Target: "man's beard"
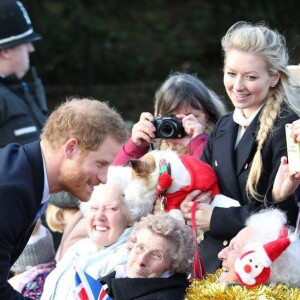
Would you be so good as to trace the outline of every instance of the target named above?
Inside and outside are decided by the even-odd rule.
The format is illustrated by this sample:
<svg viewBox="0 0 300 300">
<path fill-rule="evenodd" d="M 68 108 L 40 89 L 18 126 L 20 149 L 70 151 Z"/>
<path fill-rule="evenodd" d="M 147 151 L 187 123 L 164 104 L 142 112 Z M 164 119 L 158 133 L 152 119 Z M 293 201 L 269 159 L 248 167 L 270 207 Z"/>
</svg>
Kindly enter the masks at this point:
<svg viewBox="0 0 300 300">
<path fill-rule="evenodd" d="M 62 186 L 64 191 L 68 192 L 76 198 L 80 200 L 85 202 L 88 201 L 91 195 L 92 194 L 88 193 L 87 186 L 88 179 L 84 172 L 81 171 L 79 164 L 76 164 L 76 166 L 67 169 L 62 171 L 61 178 Z"/>
</svg>

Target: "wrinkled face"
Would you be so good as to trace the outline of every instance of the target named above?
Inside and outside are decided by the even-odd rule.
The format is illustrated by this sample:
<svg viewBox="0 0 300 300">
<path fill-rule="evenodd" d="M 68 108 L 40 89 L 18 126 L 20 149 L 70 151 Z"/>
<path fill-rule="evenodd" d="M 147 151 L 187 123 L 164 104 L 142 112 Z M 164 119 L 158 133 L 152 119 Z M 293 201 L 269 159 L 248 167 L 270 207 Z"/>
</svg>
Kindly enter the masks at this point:
<svg viewBox="0 0 300 300">
<path fill-rule="evenodd" d="M 104 192 L 99 199 L 92 199 L 91 207 L 89 213 L 87 217 L 87 229 L 89 237 L 96 247 L 102 247 L 109 246 L 116 242 L 120 236 L 121 236 L 125 229 L 131 225 L 128 215 L 128 210 L 126 205 L 123 199 L 123 192 L 120 188 L 114 187 L 107 187 Z"/>
<path fill-rule="evenodd" d="M 249 227 L 246 227 L 240 231 L 230 242 L 229 246 L 225 248 L 219 252 L 218 257 L 222 262 L 222 267 L 223 271 L 219 277 L 219 281 L 223 282 L 232 283 L 237 283 L 239 282 L 236 275 L 234 265 L 236 260 L 239 259 L 243 252 L 244 247 L 249 240 L 254 234 L 253 229 Z"/>
<path fill-rule="evenodd" d="M 233 104 L 236 108 L 242 109 L 246 118 L 248 118 L 265 102 L 270 86 L 277 83 L 279 79 L 279 75 L 278 74 L 271 76 L 268 72 L 266 64 L 261 56 L 235 49 L 231 49 L 226 55 L 224 70 L 224 76 L 223 80 L 226 91 Z"/>
<path fill-rule="evenodd" d="M 26 43 L 14 47 L 9 49 L 10 53 L 11 65 L 11 73 L 15 73 L 18 78 L 21 79 L 27 72 L 29 70 L 30 64 L 29 54 L 35 50 L 35 49 L 32 43 Z"/>
<path fill-rule="evenodd" d="M 87 151 L 83 152 L 74 147 L 74 155 L 67 159 L 61 171 L 61 184 L 64 190 L 72 194 L 73 196 L 82 201 L 88 201 L 95 186 L 106 182 L 107 178 L 107 173 L 109 165 L 112 163 L 121 146 L 115 139 L 108 135 L 96 151 Z"/>
<path fill-rule="evenodd" d="M 163 237 L 157 235 L 153 233 L 148 229 L 141 229 L 137 234 L 137 240 L 134 246 L 131 250 L 129 254 L 127 265 L 127 275 L 131 278 L 152 278 L 159 277 L 166 271 L 170 270 L 170 252 L 172 254 L 173 246 L 170 241 Z"/>
<path fill-rule="evenodd" d="M 188 107 L 183 107 L 173 111 L 172 110 L 172 114 L 177 115 L 182 114 L 186 115 L 193 114 L 196 118 L 201 125 L 202 123 L 202 125 L 204 129 L 207 122 L 207 118 L 205 114 L 202 110 L 198 110 Z M 178 139 L 168 139 L 166 140 L 168 144 L 172 149 L 184 154 L 186 153 L 186 149 L 184 145 L 186 142 L 182 141 L 187 138 L 185 136 L 184 138 Z"/>
</svg>

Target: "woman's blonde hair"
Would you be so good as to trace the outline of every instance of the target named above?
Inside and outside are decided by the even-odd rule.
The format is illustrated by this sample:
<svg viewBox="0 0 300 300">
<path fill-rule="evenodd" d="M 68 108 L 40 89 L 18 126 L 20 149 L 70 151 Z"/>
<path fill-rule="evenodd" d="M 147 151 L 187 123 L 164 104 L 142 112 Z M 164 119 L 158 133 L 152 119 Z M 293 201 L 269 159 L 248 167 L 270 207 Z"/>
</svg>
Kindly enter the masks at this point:
<svg viewBox="0 0 300 300">
<path fill-rule="evenodd" d="M 80 208 L 63 208 L 50 204 L 48 204 L 46 211 L 46 221 L 49 228 L 54 232 L 58 232 L 63 233 L 64 229 L 66 225 L 66 222 L 64 218 L 64 211 L 68 210 L 73 212 L 75 213 Z"/>
<path fill-rule="evenodd" d="M 253 159 L 246 185 L 246 190 L 250 198 L 261 201 L 262 197 L 258 191 L 259 182 L 263 169 L 263 165 L 261 153 L 264 144 L 274 128 L 274 124 L 280 113 L 282 103 L 285 102 L 290 106 L 297 101 L 294 89 L 292 88 L 287 67 L 289 58 L 284 36 L 280 34 L 275 30 L 270 29 L 263 23 L 253 24 L 241 21 L 231 26 L 221 41 L 224 54 L 224 62 L 226 63 L 227 53 L 232 49 L 236 49 L 252 53 L 264 59 L 268 71 L 271 77 L 279 72 L 280 77 L 278 83 L 270 88 L 259 119 L 259 127 L 256 135 L 257 149 Z"/>
</svg>

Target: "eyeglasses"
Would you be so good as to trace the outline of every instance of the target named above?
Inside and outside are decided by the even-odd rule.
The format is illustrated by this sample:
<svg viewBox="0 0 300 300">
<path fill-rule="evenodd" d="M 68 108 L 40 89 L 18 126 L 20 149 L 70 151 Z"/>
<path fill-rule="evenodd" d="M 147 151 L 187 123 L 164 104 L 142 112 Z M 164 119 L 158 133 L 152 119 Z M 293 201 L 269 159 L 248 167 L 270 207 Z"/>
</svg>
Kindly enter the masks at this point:
<svg viewBox="0 0 300 300">
<path fill-rule="evenodd" d="M 162 251 L 158 250 L 147 250 L 145 246 L 146 245 L 140 244 L 136 244 L 133 248 L 136 253 L 139 254 L 149 254 L 149 257 L 153 260 L 158 261 L 162 261 L 164 259 L 164 255 L 163 255 Z"/>
</svg>

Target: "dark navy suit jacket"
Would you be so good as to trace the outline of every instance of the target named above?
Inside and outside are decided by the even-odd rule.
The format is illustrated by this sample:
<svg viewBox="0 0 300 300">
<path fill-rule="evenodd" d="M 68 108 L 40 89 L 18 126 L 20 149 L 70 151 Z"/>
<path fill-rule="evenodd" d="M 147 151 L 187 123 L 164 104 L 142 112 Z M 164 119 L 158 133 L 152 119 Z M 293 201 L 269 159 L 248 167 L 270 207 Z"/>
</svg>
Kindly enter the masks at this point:
<svg viewBox="0 0 300 300">
<path fill-rule="evenodd" d="M 219 186 L 221 194 L 234 199 L 240 202 L 241 206 L 237 207 L 226 208 L 214 207 L 210 225 L 210 232 L 206 233 L 204 239 L 200 244 L 200 253 L 203 260 L 205 269 L 207 273 L 211 273 L 221 266 L 221 262 L 217 257 L 218 252 L 225 246 L 227 246 L 229 242 L 245 225 L 245 221 L 252 212 L 264 208 L 264 203 L 256 201 L 249 201 L 246 191 L 246 183 L 250 169 L 251 163 L 257 148 L 255 138 L 259 123 L 259 113 L 255 118 L 245 132 L 236 149 L 234 149 L 239 126 L 233 121 L 232 113 L 221 118 L 215 126 L 202 155 L 201 159 L 211 165 L 217 174 Z M 291 123 L 299 117 L 285 106 L 281 111 L 280 116 L 276 122 L 273 130 L 269 135 L 263 147 L 262 151 L 263 171 L 259 183 L 259 193 L 264 196 L 274 181 L 280 162 L 280 158 L 287 155 L 285 132 L 285 123 Z M 294 195 L 281 203 L 274 205 L 287 213 L 288 220 L 290 225 L 295 225 L 298 209 Z M 267 205 L 273 205 L 271 198 Z"/>
<path fill-rule="evenodd" d="M 7 282 L 7 278 L 11 267 L 23 250 L 29 239 L 35 224 L 33 222 L 40 207 L 43 195 L 44 185 L 44 176 L 42 155 L 39 142 L 35 142 L 24 146 L 17 144 L 10 144 L 0 150 L 0 299 L 6 300 L 15 299 L 25 299 L 21 295 L 12 288 Z"/>
</svg>

